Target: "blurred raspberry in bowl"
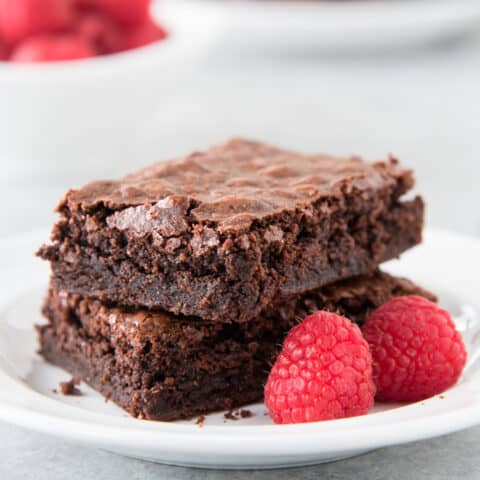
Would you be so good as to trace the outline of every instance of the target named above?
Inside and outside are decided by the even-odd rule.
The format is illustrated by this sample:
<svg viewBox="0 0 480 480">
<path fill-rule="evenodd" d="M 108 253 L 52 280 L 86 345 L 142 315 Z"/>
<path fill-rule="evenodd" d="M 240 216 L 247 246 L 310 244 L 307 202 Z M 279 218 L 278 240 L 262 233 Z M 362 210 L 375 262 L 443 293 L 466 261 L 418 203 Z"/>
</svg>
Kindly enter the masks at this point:
<svg viewBox="0 0 480 480">
<path fill-rule="evenodd" d="M 48 180 L 74 178 L 77 182 L 91 175 L 114 175 L 123 171 L 127 163 L 152 161 L 144 155 L 150 151 L 148 142 L 157 144 L 161 133 L 149 128 L 147 137 L 143 132 L 174 93 L 180 94 L 191 78 L 190 73 L 217 34 L 222 19 L 216 10 L 181 0 L 151 3 L 146 0 L 0 0 L 0 60 L 0 78 L 0 179 L 17 179 L 38 181 L 41 177 Z M 21 9 L 20 5 L 35 8 L 35 15 L 27 8 Z"/>
<path fill-rule="evenodd" d="M 166 29 L 157 21 L 152 18 L 150 12 L 150 0 L 0 0 L 0 36 L 2 43 L 10 47 L 11 53 L 6 60 L 19 62 L 64 61 L 116 53 L 135 48 L 166 39 L 168 35 Z"/>
</svg>

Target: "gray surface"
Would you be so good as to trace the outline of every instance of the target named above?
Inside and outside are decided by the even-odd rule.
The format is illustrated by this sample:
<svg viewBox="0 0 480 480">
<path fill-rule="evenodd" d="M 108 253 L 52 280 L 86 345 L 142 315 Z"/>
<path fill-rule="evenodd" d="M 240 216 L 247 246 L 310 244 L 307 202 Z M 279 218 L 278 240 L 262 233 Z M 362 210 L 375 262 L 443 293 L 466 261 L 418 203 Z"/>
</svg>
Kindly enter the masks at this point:
<svg viewBox="0 0 480 480">
<path fill-rule="evenodd" d="M 175 97 L 162 98 L 159 91 L 160 114 L 152 129 L 159 132 L 157 143 L 148 143 L 152 151 L 138 152 L 139 165 L 154 152 L 159 158 L 216 142 L 234 134 L 249 135 L 303 150 L 343 153 L 360 153 L 371 158 L 383 157 L 391 150 L 416 169 L 420 189 L 429 202 L 429 224 L 480 236 L 479 150 L 480 88 L 480 37 L 467 42 L 387 56 L 358 58 L 272 58 L 212 55 L 187 90 L 178 91 Z M 205 472 L 150 464 L 123 458 L 103 452 L 77 446 L 0 424 L 0 479 L 137 479 L 244 478 L 246 473 Z M 291 470 L 287 472 L 257 472 L 250 477 L 259 479 L 296 478 L 371 479 L 480 479 L 480 427 L 464 432 L 414 445 L 386 449 L 335 464 Z M 51 210 L 64 189 L 94 175 L 90 170 L 84 178 L 64 179 L 37 185 L 1 185 L 0 193 L 0 236 L 47 225 L 54 219 Z M 126 170 L 126 165 L 112 165 L 112 176 Z"/>
<path fill-rule="evenodd" d="M 379 450 L 357 457 L 333 463 L 304 468 L 294 468 L 280 471 L 276 470 L 247 472 L 243 471 L 223 471 L 203 470 L 159 465 L 122 457 L 102 451 L 73 446 L 42 435 L 28 433 L 9 427 L 0 425 L 1 451 L 0 479 L 24 479 L 47 480 L 67 478 L 71 480 L 95 479 L 100 480 L 141 480 L 159 479 L 182 480 L 199 478 L 213 480 L 252 478 L 259 480 L 276 480 L 280 478 L 301 479 L 334 479 L 377 480 L 381 479 L 400 480 L 408 478 L 413 480 L 452 479 L 474 480 L 480 478 L 480 441 L 480 427 L 429 441 Z"/>
</svg>

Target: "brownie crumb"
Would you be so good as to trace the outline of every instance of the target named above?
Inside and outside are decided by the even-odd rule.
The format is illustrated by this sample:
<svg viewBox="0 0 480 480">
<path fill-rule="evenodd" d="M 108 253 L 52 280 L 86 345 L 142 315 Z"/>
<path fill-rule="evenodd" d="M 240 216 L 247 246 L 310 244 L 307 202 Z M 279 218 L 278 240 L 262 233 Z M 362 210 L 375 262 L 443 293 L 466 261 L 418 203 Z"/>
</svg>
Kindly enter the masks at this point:
<svg viewBox="0 0 480 480">
<path fill-rule="evenodd" d="M 196 426 L 197 424 L 199 428 L 202 428 L 204 426 L 205 418 L 202 414 L 201 416 L 199 416 L 196 422 Z"/>
<path fill-rule="evenodd" d="M 231 420 L 235 421 L 240 419 L 243 418 L 249 418 L 253 416 L 254 415 L 250 410 L 246 409 L 242 409 L 238 410 L 230 410 L 224 414 L 224 418 L 227 420 Z"/>
<path fill-rule="evenodd" d="M 56 394 L 58 393 L 57 388 L 56 390 L 55 388 L 51 390 L 51 393 Z"/>
<path fill-rule="evenodd" d="M 61 382 L 59 383 L 60 391 L 62 395 L 71 396 L 79 396 L 83 394 L 77 386 L 79 384 L 79 380 L 74 377 L 72 377 L 69 381 Z"/>
<path fill-rule="evenodd" d="M 229 410 L 224 414 L 224 418 L 227 420 L 236 420 L 238 419 L 237 415 L 236 417 L 233 410 Z"/>
</svg>

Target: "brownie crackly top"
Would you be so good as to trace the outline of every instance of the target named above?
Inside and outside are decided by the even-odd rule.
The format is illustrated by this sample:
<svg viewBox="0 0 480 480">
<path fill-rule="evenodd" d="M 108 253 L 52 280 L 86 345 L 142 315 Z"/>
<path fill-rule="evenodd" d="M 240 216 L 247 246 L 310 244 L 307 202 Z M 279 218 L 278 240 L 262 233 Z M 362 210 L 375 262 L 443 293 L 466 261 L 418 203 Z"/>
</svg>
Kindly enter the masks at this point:
<svg viewBox="0 0 480 480">
<path fill-rule="evenodd" d="M 353 191 L 366 192 L 391 184 L 406 191 L 414 184 L 411 172 L 400 167 L 393 157 L 386 162 L 366 163 L 360 157 L 340 158 L 324 155 L 305 155 L 284 150 L 257 142 L 240 139 L 233 139 L 224 144 L 213 147 L 205 152 L 195 152 L 185 158 L 156 164 L 131 174 L 117 181 L 95 181 L 78 190 L 69 191 L 59 208 L 65 205 L 78 205 L 85 213 L 94 210 L 100 205 L 116 212 L 109 219 L 109 226 L 124 230 L 132 230 L 140 234 L 154 230 L 165 236 L 180 235 L 188 230 L 188 221 L 214 225 L 218 231 L 246 231 L 254 220 L 260 220 L 285 210 L 305 209 L 307 214 L 312 202 L 323 199 L 338 198 Z"/>
</svg>

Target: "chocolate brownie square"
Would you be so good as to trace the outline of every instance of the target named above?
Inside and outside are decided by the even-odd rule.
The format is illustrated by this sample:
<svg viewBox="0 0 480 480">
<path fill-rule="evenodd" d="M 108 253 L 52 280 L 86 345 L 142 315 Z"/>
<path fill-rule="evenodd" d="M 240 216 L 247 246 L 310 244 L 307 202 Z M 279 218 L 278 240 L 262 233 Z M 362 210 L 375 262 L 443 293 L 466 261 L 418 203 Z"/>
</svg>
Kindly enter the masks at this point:
<svg viewBox="0 0 480 480">
<path fill-rule="evenodd" d="M 378 271 L 372 274 L 343 281 L 268 307 L 258 317 L 247 322 L 224 324 L 140 309 L 136 310 L 106 306 L 98 301 L 50 288 L 43 310 L 49 324 L 38 327 L 41 347 L 40 353 L 49 361 L 66 369 L 77 378 L 82 379 L 136 417 L 157 420 L 174 420 L 240 406 L 263 399 L 263 385 L 285 335 L 291 327 L 309 313 L 320 309 L 338 312 L 356 322 L 362 323 L 370 311 L 395 296 L 415 294 L 435 300 L 435 296 L 407 281 Z"/>
<path fill-rule="evenodd" d="M 78 190 L 69 190 L 57 208 L 62 218 L 53 229 L 52 244 L 41 248 L 38 255 L 52 263 L 54 288 L 98 299 L 109 304 L 157 309 L 219 322 L 244 322 L 256 317 L 274 298 L 295 296 L 345 278 L 370 272 L 382 262 L 395 257 L 420 242 L 423 223 L 423 203 L 419 196 L 410 201 L 401 199 L 414 185 L 412 171 L 402 168 L 393 157 L 384 162 L 368 163 L 357 157 L 337 158 L 325 155 L 305 155 L 242 139 L 235 139 L 204 152 L 197 152 L 180 159 L 153 165 L 116 181 L 95 181 Z"/>
</svg>

